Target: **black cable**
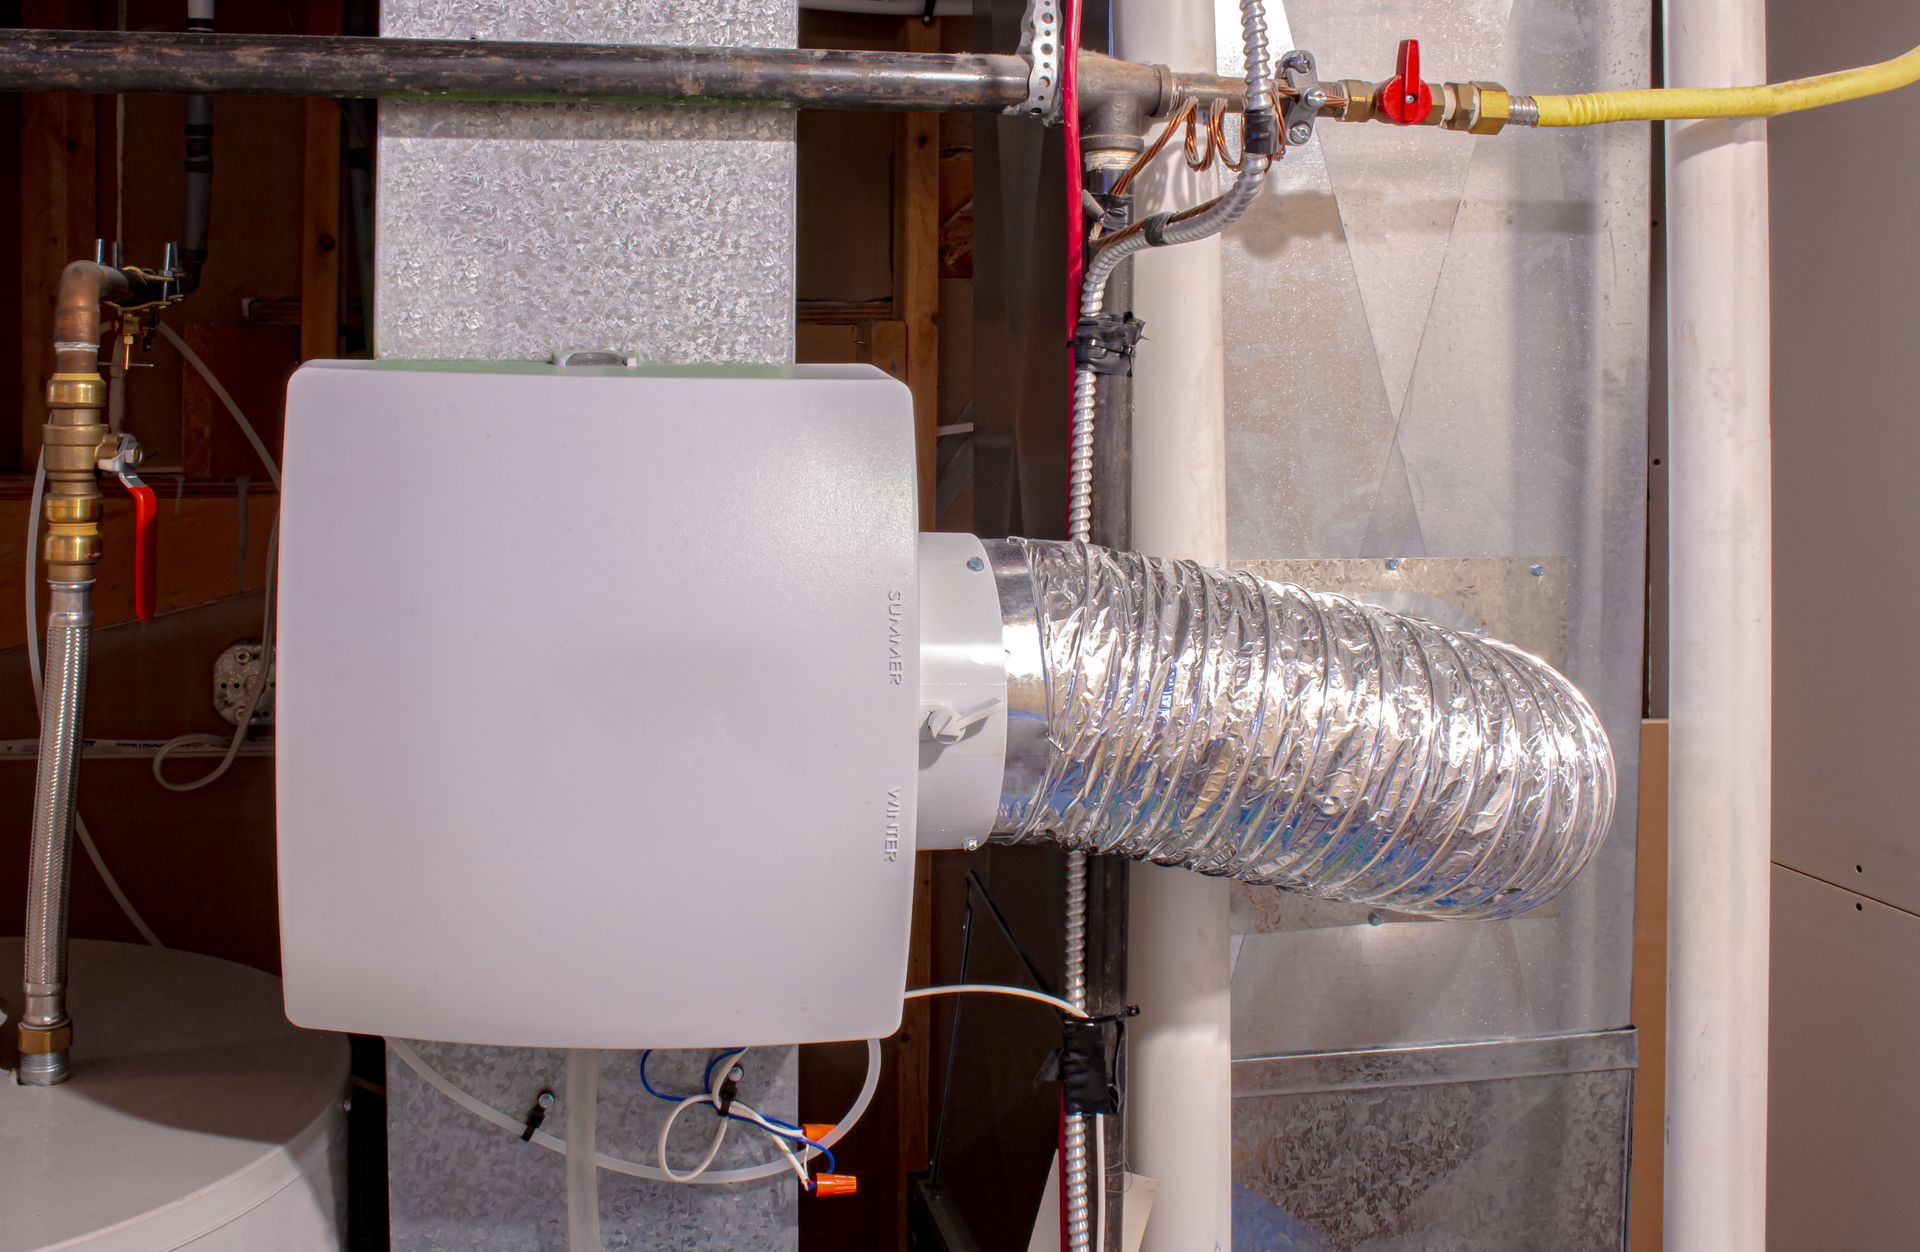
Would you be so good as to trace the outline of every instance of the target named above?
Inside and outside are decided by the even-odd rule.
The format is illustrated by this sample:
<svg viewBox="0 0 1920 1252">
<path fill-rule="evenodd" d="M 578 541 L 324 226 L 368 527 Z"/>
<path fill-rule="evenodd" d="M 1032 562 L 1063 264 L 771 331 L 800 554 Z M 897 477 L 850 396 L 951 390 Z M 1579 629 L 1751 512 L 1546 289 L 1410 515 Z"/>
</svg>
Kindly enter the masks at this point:
<svg viewBox="0 0 1920 1252">
<path fill-rule="evenodd" d="M 928 1189 L 937 1188 L 944 1145 L 944 1133 L 946 1129 L 956 1067 L 954 1061 L 958 1048 L 961 1008 L 965 1000 L 961 997 L 955 1001 L 949 1037 L 949 1047 L 929 1166 Z M 972 896 L 970 891 L 966 898 L 963 928 L 963 943 L 958 982 L 964 984 L 967 980 L 970 958 L 973 918 Z"/>
<path fill-rule="evenodd" d="M 966 883 L 970 891 L 977 891 L 993 919 L 1022 963 L 1035 988 L 1050 995 L 1057 994 L 1048 980 L 1041 972 L 1019 941 L 1006 918 L 975 871 L 970 870 L 966 876 Z"/>
</svg>

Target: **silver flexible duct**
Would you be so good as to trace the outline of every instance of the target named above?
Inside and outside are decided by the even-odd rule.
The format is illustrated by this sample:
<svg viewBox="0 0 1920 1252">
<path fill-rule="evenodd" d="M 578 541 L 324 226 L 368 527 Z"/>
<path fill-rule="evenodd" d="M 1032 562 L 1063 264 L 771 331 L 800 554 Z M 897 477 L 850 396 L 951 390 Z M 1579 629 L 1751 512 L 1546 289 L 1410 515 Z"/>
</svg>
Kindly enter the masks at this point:
<svg viewBox="0 0 1920 1252">
<path fill-rule="evenodd" d="M 1615 801 L 1614 764 L 1606 736 L 1591 707 L 1568 681 L 1544 663 L 1514 648 L 1346 600 L 1235 574 L 1074 544 L 1011 540 L 990 545 L 1010 634 L 1026 626 L 1038 635 L 1039 683 L 1010 683 L 1019 708 L 995 838 L 1007 841 L 1048 840 L 1081 852 L 1115 854 L 1402 912 L 1461 919 L 1510 917 L 1546 903 L 1576 876 L 1606 835 Z"/>
<path fill-rule="evenodd" d="M 90 645 L 92 583 L 53 583 L 47 629 L 45 682 L 31 846 L 30 879 L 25 938 L 23 1025 L 57 1031 L 66 1026 L 67 917 L 72 837 L 77 801 L 77 774 Z M 21 1053 L 18 1081 L 24 1085 L 51 1086 L 66 1080 L 70 1053 L 62 1046 L 50 1051 Z"/>
</svg>

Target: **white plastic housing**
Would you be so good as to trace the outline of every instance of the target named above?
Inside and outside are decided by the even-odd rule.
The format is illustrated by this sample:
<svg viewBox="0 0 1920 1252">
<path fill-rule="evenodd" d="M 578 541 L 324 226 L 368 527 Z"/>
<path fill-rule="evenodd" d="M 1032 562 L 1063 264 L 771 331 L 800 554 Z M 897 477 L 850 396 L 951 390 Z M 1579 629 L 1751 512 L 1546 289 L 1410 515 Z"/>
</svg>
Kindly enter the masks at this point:
<svg viewBox="0 0 1920 1252">
<path fill-rule="evenodd" d="M 681 372 L 508 363 L 319 362 L 302 367 L 289 385 L 282 511 L 277 731 L 281 927 L 287 1015 L 302 1026 L 473 1043 L 559 1047 L 708 1047 L 884 1036 L 898 1027 L 906 968 L 920 739 L 913 423 L 907 389 L 867 366 Z"/>
</svg>

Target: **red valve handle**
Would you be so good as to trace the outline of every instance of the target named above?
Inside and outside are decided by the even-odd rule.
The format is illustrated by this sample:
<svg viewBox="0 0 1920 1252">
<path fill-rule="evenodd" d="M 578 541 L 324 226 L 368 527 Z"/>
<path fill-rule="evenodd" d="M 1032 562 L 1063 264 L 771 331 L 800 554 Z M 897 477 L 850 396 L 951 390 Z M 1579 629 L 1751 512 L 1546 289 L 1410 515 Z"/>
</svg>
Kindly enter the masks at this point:
<svg viewBox="0 0 1920 1252">
<path fill-rule="evenodd" d="M 153 489 L 144 485 L 127 484 L 127 489 L 134 505 L 134 607 L 137 618 L 142 622 L 152 622 L 157 608 L 157 573 L 158 503 Z"/>
<path fill-rule="evenodd" d="M 1420 54 L 1418 40 L 1403 40 L 1399 47 L 1396 76 L 1381 87 L 1378 103 L 1379 112 L 1394 123 L 1401 125 L 1417 125 L 1426 121 L 1433 108 L 1432 89 L 1421 76 Z"/>
</svg>

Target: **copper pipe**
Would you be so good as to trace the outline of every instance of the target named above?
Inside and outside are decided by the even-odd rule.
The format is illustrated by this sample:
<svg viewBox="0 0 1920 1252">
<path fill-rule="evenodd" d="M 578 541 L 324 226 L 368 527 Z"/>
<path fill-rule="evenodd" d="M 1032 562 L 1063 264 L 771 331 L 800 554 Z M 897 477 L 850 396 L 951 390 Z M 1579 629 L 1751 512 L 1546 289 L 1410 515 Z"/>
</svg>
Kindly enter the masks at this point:
<svg viewBox="0 0 1920 1252">
<path fill-rule="evenodd" d="M 56 372 L 62 374 L 97 374 L 99 342 L 102 334 L 100 308 L 103 301 L 128 294 L 129 282 L 123 272 L 91 261 L 75 260 L 64 269 L 59 284 L 54 326 Z"/>
</svg>

